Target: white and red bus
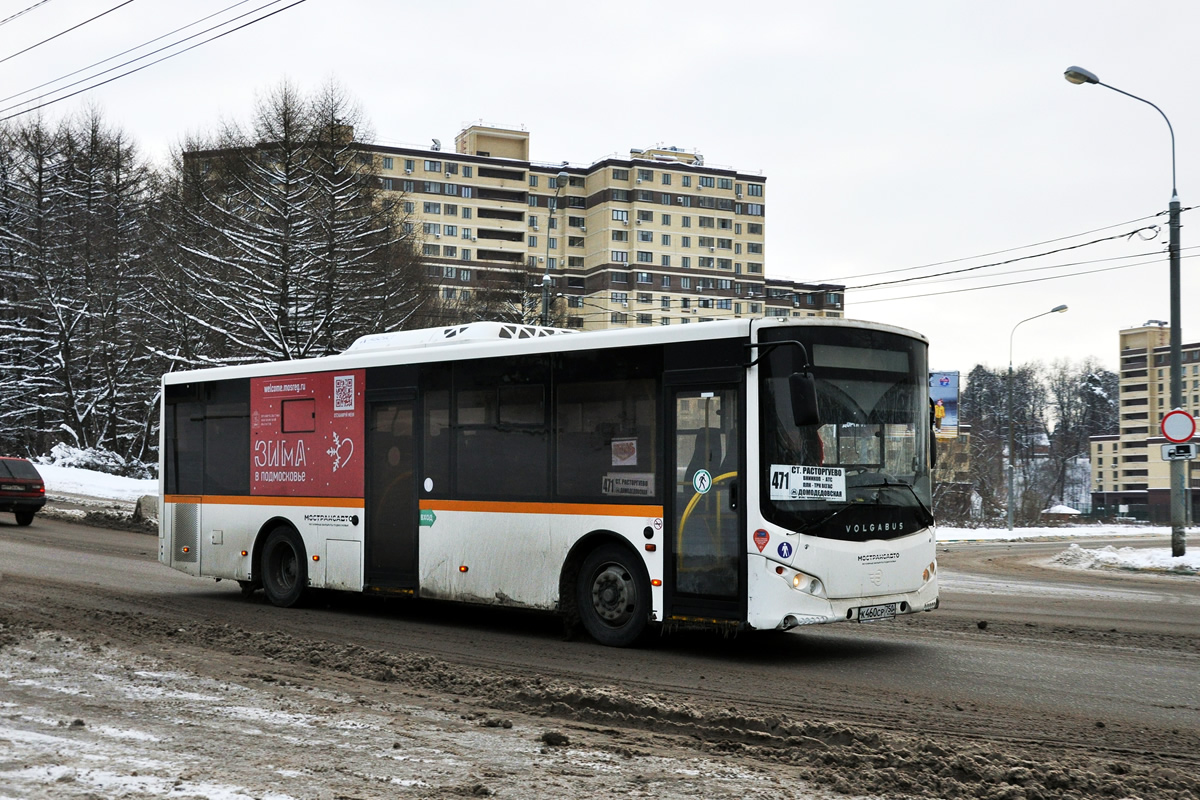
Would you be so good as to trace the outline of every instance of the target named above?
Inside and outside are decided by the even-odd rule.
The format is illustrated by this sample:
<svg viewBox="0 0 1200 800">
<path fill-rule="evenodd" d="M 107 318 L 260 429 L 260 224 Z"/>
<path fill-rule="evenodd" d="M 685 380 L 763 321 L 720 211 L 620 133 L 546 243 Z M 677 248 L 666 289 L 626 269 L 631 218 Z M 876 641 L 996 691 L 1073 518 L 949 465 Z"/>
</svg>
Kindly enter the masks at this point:
<svg viewBox="0 0 1200 800">
<path fill-rule="evenodd" d="M 840 319 L 718 320 L 695 325 L 579 333 L 495 322 L 363 337 L 344 353 L 310 360 L 167 373 L 162 384 L 160 562 L 193 575 L 237 580 L 247 593 L 262 588 L 273 604 L 292 607 L 311 589 L 385 593 L 555 611 L 606 645 L 629 646 L 650 627 L 706 625 L 739 629 L 785 629 L 804 624 L 886 619 L 938 607 L 931 506 L 927 340 L 899 327 Z"/>
</svg>

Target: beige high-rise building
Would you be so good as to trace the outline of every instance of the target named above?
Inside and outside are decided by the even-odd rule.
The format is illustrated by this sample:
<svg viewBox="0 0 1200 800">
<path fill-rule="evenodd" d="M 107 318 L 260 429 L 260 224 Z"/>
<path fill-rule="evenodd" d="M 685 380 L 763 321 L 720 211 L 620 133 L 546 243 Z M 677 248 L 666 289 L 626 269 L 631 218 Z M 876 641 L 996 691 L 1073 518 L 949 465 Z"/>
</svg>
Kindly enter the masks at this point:
<svg viewBox="0 0 1200 800">
<path fill-rule="evenodd" d="M 1123 507 L 1127 515 L 1158 522 L 1169 522 L 1169 462 L 1162 459 L 1162 446 L 1170 443 L 1161 433 L 1162 417 L 1171 410 L 1169 329 L 1166 322 L 1151 321 L 1142 326 L 1120 331 L 1120 412 L 1119 433 L 1090 437 L 1090 453 L 1093 509 L 1103 507 L 1115 516 Z M 1183 409 L 1200 416 L 1200 342 L 1182 345 L 1182 369 Z M 1191 507 L 1191 520 L 1200 519 L 1200 461 L 1190 461 L 1187 466 L 1188 503 Z"/>
<path fill-rule="evenodd" d="M 538 321 L 543 311 L 543 280 L 547 281 L 551 323 L 584 329 L 690 323 L 737 316 L 843 316 L 844 287 L 830 284 L 812 285 L 765 278 L 766 177 L 705 163 L 700 155 L 669 146 L 630 151 L 628 158 L 610 156 L 586 166 L 530 161 L 529 132 L 479 124 L 467 127 L 457 135 L 452 153 L 435 141 L 429 149 L 369 145 L 384 192 L 402 192 L 413 230 L 423 236 L 422 253 L 444 303 L 479 304 L 486 296 L 489 309 L 519 314 L 528 322 Z"/>
</svg>

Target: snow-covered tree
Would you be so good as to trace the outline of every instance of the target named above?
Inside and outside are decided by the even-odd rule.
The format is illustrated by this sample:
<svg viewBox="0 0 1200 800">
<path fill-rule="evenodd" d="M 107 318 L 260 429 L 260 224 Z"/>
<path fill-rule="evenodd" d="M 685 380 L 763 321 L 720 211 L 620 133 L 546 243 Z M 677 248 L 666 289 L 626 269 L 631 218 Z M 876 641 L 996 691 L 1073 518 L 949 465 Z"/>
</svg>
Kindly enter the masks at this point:
<svg viewBox="0 0 1200 800">
<path fill-rule="evenodd" d="M 169 355 L 191 364 L 302 358 L 340 351 L 359 335 L 407 327 L 428 300 L 429 290 L 396 204 L 381 200 L 370 153 L 353 138 L 359 115 L 340 90 L 331 84 L 309 100 L 286 82 L 259 100 L 250 134 L 228 125 L 210 144 L 181 154 L 169 179 L 171 212 L 163 228 L 167 257 L 159 264 L 163 284 L 172 286 L 158 295 L 160 324 L 193 337 Z"/>
<path fill-rule="evenodd" d="M 0 283 L 5 287 L 0 299 L 0 430 L 6 449 L 38 455 L 60 440 L 82 447 L 102 447 L 128 458 L 142 458 L 148 445 L 156 369 L 138 344 L 142 335 L 136 299 L 143 291 L 142 268 L 147 245 L 143 235 L 150 174 L 125 134 L 109 127 L 96 110 L 53 127 L 38 117 L 9 128 L 0 137 Z"/>
</svg>

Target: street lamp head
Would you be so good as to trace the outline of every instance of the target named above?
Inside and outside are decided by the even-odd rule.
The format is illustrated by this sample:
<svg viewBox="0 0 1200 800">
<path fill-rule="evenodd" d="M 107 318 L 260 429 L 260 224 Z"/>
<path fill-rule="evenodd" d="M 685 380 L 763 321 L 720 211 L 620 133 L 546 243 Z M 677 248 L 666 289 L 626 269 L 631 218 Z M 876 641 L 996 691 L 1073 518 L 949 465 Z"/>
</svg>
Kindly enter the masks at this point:
<svg viewBox="0 0 1200 800">
<path fill-rule="evenodd" d="M 1071 66 L 1064 72 L 1064 76 L 1070 83 L 1078 85 L 1085 84 L 1095 84 L 1099 83 L 1098 77 L 1093 73 L 1083 68 L 1076 66 Z"/>
<path fill-rule="evenodd" d="M 1064 304 L 1063 305 L 1059 305 L 1051 309 L 1051 313 L 1059 313 L 1064 312 L 1068 310 L 1068 306 Z"/>
<path fill-rule="evenodd" d="M 563 170 L 557 173 L 557 178 L 558 182 L 564 182 L 569 179 L 569 175 L 567 171 Z"/>
</svg>

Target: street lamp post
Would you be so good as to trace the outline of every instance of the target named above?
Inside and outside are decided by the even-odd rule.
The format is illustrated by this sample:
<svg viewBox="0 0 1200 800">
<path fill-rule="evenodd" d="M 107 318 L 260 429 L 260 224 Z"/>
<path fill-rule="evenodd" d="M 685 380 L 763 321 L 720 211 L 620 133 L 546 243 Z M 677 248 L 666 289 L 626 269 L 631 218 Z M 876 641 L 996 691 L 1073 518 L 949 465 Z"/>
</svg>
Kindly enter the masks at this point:
<svg viewBox="0 0 1200 800">
<path fill-rule="evenodd" d="M 1010 348 L 1007 381 L 1008 449 L 1008 487 L 1007 510 L 1007 529 L 1012 532 L 1014 525 L 1015 497 L 1015 444 L 1013 410 L 1013 338 L 1018 327 L 1024 323 L 1052 313 L 1059 313 L 1067 311 L 1068 305 L 1058 305 L 1050 310 L 1022 320 L 1014 325 L 1010 334 Z"/>
<path fill-rule="evenodd" d="M 1169 275 L 1170 301 L 1170 399 L 1173 408 L 1181 408 L 1183 403 L 1182 393 L 1180 247 L 1180 215 L 1181 207 L 1176 186 L 1175 136 L 1170 121 L 1162 110 L 1152 102 L 1102 82 L 1093 73 L 1076 65 L 1065 70 L 1064 78 L 1075 85 L 1092 84 L 1100 85 L 1151 106 L 1162 116 L 1169 129 L 1171 142 L 1172 192 L 1169 207 Z M 1185 502 L 1185 486 L 1186 462 L 1173 459 L 1170 463 L 1170 507 L 1172 556 L 1178 557 L 1186 554 L 1185 521 L 1187 516 Z"/>
<path fill-rule="evenodd" d="M 550 270 L 550 234 L 553 229 L 551 223 L 554 213 L 557 209 L 558 201 L 561 192 L 569 180 L 569 175 L 565 170 L 557 173 L 555 194 L 548 207 L 547 214 L 546 250 L 544 274 L 542 280 L 542 308 L 540 321 L 542 326 L 548 326 L 550 322 L 550 285 L 551 281 Z"/>
</svg>

